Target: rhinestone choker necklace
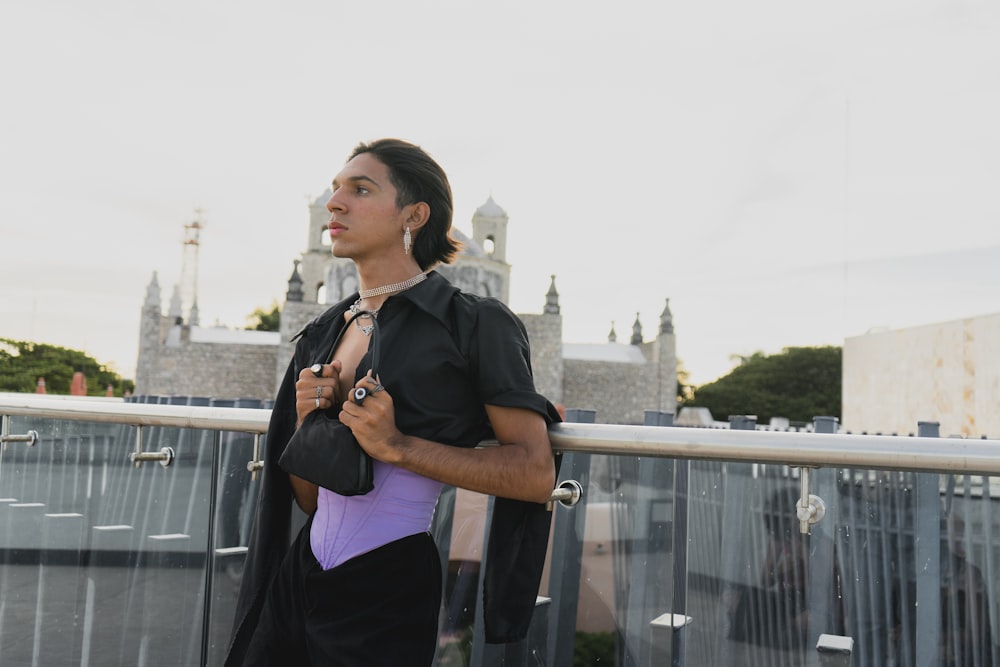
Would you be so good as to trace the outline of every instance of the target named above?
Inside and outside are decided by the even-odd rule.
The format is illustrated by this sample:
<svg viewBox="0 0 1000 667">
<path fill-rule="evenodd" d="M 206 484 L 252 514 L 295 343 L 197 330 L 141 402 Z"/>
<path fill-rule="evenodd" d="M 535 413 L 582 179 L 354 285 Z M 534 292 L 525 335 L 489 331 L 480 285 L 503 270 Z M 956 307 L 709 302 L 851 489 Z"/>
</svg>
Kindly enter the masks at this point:
<svg viewBox="0 0 1000 667">
<path fill-rule="evenodd" d="M 404 281 L 365 290 L 360 290 L 359 295 L 360 299 L 365 299 L 376 296 L 398 292 L 412 287 L 427 279 L 426 273 L 421 273 Z"/>
</svg>

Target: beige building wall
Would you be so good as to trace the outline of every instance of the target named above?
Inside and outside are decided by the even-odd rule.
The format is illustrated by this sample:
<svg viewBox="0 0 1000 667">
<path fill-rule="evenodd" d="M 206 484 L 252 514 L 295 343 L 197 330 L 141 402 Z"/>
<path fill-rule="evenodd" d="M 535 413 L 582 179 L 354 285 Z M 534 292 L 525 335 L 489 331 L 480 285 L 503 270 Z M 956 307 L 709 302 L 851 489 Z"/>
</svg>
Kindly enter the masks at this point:
<svg viewBox="0 0 1000 667">
<path fill-rule="evenodd" d="M 916 433 L 918 421 L 938 421 L 942 436 L 1000 437 L 1000 313 L 979 317 L 903 329 L 875 332 L 845 340 L 843 354 L 843 427 L 851 432 Z"/>
</svg>

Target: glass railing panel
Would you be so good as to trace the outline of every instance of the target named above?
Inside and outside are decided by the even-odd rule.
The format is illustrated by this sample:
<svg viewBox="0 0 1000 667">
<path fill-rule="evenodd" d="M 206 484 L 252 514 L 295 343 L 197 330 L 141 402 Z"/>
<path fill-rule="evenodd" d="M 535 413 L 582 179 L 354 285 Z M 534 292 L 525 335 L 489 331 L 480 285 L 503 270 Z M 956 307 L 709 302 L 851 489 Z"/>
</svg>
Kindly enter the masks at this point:
<svg viewBox="0 0 1000 667">
<path fill-rule="evenodd" d="M 438 502 L 431 531 L 438 546 L 441 560 L 443 589 L 441 610 L 439 618 L 438 646 L 434 664 L 440 667 L 462 667 L 472 664 L 482 664 L 484 651 L 488 651 L 482 640 L 481 614 L 482 567 L 486 533 L 485 529 L 491 506 L 491 500 L 488 496 L 446 486 Z"/>
<path fill-rule="evenodd" d="M 826 516 L 803 535 L 795 509 L 801 493 L 799 469 L 785 466 L 695 461 L 691 462 L 591 455 L 585 469 L 589 476 L 584 504 L 568 511 L 557 511 L 553 559 L 548 595 L 553 598 L 547 664 L 682 665 L 818 665 L 817 642 L 822 634 L 853 640 L 852 665 L 1000 665 L 997 625 L 1000 548 L 994 544 L 1000 518 L 990 478 L 865 470 L 812 469 L 810 491 L 824 500 Z"/>
<path fill-rule="evenodd" d="M 129 460 L 138 432 L 136 427 L 85 422 L 12 418 L 11 432 L 34 428 L 42 437 L 34 447 L 10 443 L 0 455 L 0 529 L 3 566 L 0 583 L 0 660 L 5 664 L 136 664 L 189 665 L 201 662 L 205 555 L 207 551 L 208 512 L 214 432 L 189 429 L 146 427 L 141 430 L 144 451 L 171 447 L 177 455 L 169 468 L 147 462 L 137 469 Z"/>
<path fill-rule="evenodd" d="M 575 508 L 556 506 L 551 561 L 545 596 L 552 598 L 546 664 L 582 664 L 633 665 L 660 664 L 665 655 L 651 643 L 652 622 L 674 608 L 675 583 L 673 575 L 674 563 L 675 463 L 671 460 L 572 453 L 564 455 L 560 478 L 580 480 L 584 487 L 583 499 Z"/>
<path fill-rule="evenodd" d="M 852 640 L 852 665 L 1000 665 L 1000 547 L 996 543 L 1000 488 L 997 478 L 857 469 L 810 469 L 810 492 L 823 500 L 826 516 L 803 535 L 796 514 L 802 471 L 784 465 L 701 461 L 572 452 L 563 455 L 559 479 L 579 479 L 586 492 L 577 507 L 554 506 L 550 557 L 527 641 L 496 647 L 482 642 L 482 564 L 492 499 L 447 488 L 439 503 L 432 530 L 441 550 L 443 591 L 437 665 L 819 665 L 816 644 L 821 634 Z M 130 463 L 140 430 L 130 425 L 15 417 L 9 419 L 9 434 L 37 430 L 42 439 L 33 447 L 13 441 L 0 449 L 0 664 L 221 664 L 227 643 L 258 490 L 245 465 L 253 456 L 252 434 L 162 427 L 141 428 L 143 451 L 174 450 L 171 466 Z"/>
<path fill-rule="evenodd" d="M 689 499 L 688 544 L 688 614 L 693 620 L 685 629 L 684 658 L 688 664 L 778 665 L 802 665 L 816 662 L 815 644 L 819 634 L 844 635 L 838 576 L 830 564 L 834 549 L 832 539 L 819 527 L 813 527 L 812 536 L 801 535 L 795 507 L 800 494 L 797 471 L 783 466 L 724 463 L 692 462 Z"/>
<path fill-rule="evenodd" d="M 251 460 L 254 447 L 254 435 L 241 433 L 222 432 L 215 491 L 213 528 L 213 546 L 211 560 L 211 591 L 206 629 L 206 656 L 208 665 L 223 665 L 232 629 L 236 606 L 253 520 L 256 511 L 260 480 L 253 480 L 247 465 Z M 261 448 L 267 444 L 265 438 L 261 437 Z"/>
</svg>

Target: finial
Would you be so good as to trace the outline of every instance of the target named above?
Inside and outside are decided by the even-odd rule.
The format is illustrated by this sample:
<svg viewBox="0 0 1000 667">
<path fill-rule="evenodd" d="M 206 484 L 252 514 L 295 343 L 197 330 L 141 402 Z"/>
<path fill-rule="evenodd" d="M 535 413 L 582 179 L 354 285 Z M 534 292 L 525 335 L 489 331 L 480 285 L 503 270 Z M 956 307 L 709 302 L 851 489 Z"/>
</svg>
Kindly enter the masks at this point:
<svg viewBox="0 0 1000 667">
<path fill-rule="evenodd" d="M 665 306 L 660 316 L 660 325 L 659 330 L 661 334 L 671 334 L 674 332 L 672 320 L 672 314 L 669 305 L 669 298 L 665 300 Z"/>
<path fill-rule="evenodd" d="M 615 324 L 613 320 L 611 323 L 611 329 L 608 335 L 608 343 L 615 343 L 617 340 L 617 335 L 615 329 Z"/>
<path fill-rule="evenodd" d="M 643 341 L 642 333 L 642 329 L 639 317 L 641 315 L 637 311 L 635 320 L 632 327 L 632 336 L 630 342 L 633 345 L 641 345 Z"/>
<path fill-rule="evenodd" d="M 549 289 L 546 295 L 546 303 L 543 312 L 546 314 L 560 314 L 559 295 L 556 289 L 555 282 L 556 275 L 551 273 L 551 281 Z"/>
<path fill-rule="evenodd" d="M 302 302 L 304 297 L 304 293 L 302 289 L 303 282 L 298 270 L 300 264 L 300 260 L 294 260 L 294 265 L 293 272 L 288 281 L 288 289 L 286 293 L 286 301 L 291 302 Z"/>
</svg>

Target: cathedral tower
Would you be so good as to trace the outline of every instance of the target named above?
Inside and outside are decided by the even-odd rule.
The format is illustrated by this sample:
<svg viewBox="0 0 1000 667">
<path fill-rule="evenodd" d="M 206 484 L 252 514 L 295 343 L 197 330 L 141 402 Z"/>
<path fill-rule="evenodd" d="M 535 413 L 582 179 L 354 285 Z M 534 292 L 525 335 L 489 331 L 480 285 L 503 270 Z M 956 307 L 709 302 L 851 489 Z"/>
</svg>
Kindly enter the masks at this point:
<svg viewBox="0 0 1000 667">
<path fill-rule="evenodd" d="M 490 196 L 487 201 L 475 211 L 472 219 L 473 239 L 487 257 L 499 262 L 506 263 L 506 250 L 508 215 Z"/>
<path fill-rule="evenodd" d="M 309 204 L 309 219 L 307 244 L 298 272 L 301 279 L 302 303 L 325 303 L 330 302 L 326 280 L 326 264 L 331 257 L 331 253 L 328 226 L 330 215 L 326 208 L 326 203 L 333 194 L 329 188 Z"/>
</svg>

